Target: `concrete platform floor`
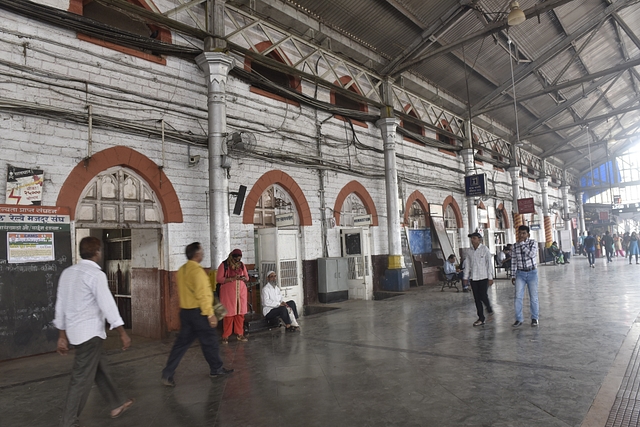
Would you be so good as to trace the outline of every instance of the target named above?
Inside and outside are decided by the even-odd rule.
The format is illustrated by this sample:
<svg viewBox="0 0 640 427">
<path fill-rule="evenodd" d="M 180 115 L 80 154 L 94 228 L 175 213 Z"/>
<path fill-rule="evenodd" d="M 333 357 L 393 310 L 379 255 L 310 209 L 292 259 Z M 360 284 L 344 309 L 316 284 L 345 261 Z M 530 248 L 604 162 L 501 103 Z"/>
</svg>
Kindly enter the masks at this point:
<svg viewBox="0 0 640 427">
<path fill-rule="evenodd" d="M 576 257 L 569 266 L 540 265 L 540 328 L 532 328 L 527 321 L 520 329 L 512 329 L 514 287 L 503 276 L 488 293 L 497 314 L 485 327 L 471 327 L 476 318 L 472 295 L 433 287 L 414 289 L 404 295 L 380 301 L 350 301 L 330 305 L 341 309 L 302 318 L 300 334 L 285 334 L 282 329 L 254 334 L 246 344 L 232 341 L 221 349 L 225 364 L 237 371 L 223 379 L 211 379 L 199 348 L 192 348 L 183 359 L 175 378 L 178 386 L 169 389 L 160 384 L 160 373 L 172 344 L 133 337 L 133 347 L 125 352 L 119 351 L 114 337 L 107 341 L 114 377 L 126 394 L 137 399 L 135 406 L 120 418 L 112 421 L 97 390 L 93 390 L 80 421 L 89 427 L 151 426 L 155 427 L 240 426 L 523 426 L 527 427 L 604 426 L 632 355 L 637 353 L 638 328 L 636 324 L 640 308 L 640 266 L 619 258 L 607 266 L 606 260 L 597 259 L 597 269 L 590 269 L 585 257 Z M 58 425 L 72 359 L 54 353 L 0 363 L 0 427 L 46 427 Z M 525 319 L 530 314 L 525 304 Z"/>
</svg>

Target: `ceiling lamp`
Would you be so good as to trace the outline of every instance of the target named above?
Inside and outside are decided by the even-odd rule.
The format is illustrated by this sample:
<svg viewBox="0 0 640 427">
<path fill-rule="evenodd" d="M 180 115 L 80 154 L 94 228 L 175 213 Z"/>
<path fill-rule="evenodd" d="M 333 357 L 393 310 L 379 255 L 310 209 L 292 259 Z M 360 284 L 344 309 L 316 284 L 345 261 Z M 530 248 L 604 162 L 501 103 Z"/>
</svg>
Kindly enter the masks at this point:
<svg viewBox="0 0 640 427">
<path fill-rule="evenodd" d="M 526 17 L 523 11 L 520 9 L 518 1 L 512 1 L 510 4 L 510 11 L 508 15 L 507 20 L 509 26 L 515 26 L 520 24 L 526 20 Z"/>
</svg>

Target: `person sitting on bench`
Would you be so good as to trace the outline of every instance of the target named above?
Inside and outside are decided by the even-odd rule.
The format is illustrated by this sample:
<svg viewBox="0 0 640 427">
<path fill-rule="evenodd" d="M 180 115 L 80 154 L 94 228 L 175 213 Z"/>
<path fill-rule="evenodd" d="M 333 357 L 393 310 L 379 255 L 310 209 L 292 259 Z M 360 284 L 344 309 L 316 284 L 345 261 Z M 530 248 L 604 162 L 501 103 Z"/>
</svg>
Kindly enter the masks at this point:
<svg viewBox="0 0 640 427">
<path fill-rule="evenodd" d="M 294 301 L 285 302 L 282 297 L 281 291 L 277 284 L 277 277 L 274 271 L 267 272 L 267 282 L 261 291 L 261 295 L 264 318 L 268 321 L 279 317 L 283 321 L 288 332 L 294 332 L 300 329 L 297 321 L 298 315 L 296 305 Z"/>
<path fill-rule="evenodd" d="M 457 268 L 455 264 L 456 258 L 454 254 L 451 254 L 444 263 L 444 273 L 447 280 L 462 280 L 463 272 L 458 268 Z M 463 287 L 463 292 L 469 292 L 468 286 Z"/>
</svg>

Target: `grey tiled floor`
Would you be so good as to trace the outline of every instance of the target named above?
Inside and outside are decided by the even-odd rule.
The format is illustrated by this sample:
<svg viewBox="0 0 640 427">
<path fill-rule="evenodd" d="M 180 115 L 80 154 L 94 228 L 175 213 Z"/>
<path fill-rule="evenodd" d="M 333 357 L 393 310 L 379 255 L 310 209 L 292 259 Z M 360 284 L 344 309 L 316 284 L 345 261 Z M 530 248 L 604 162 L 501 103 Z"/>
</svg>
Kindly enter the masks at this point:
<svg viewBox="0 0 640 427">
<path fill-rule="evenodd" d="M 226 365 L 237 370 L 225 379 L 209 380 L 207 366 L 197 346 L 187 353 L 176 374 L 177 388 L 162 387 L 159 376 L 172 343 L 134 338 L 134 346 L 126 352 L 118 351 L 111 337 L 107 343 L 114 376 L 125 392 L 138 400 L 132 409 L 118 419 L 111 420 L 99 394 L 94 388 L 81 418 L 83 425 L 95 427 L 144 426 L 396 426 L 516 426 L 535 427 L 580 426 L 640 308 L 640 266 L 621 259 L 608 265 L 600 258 L 596 269 L 589 269 L 586 259 L 578 256 L 567 266 L 540 266 L 540 327 L 513 329 L 513 286 L 507 280 L 499 280 L 488 293 L 497 314 L 485 327 L 473 328 L 475 312 L 472 295 L 438 288 L 413 289 L 405 295 L 381 301 L 350 301 L 331 305 L 341 309 L 302 318 L 300 334 L 286 334 L 281 330 L 254 334 L 248 343 L 231 342 L 221 350 Z M 0 363 L 0 426 L 55 426 L 59 421 L 72 358 L 50 354 Z"/>
</svg>

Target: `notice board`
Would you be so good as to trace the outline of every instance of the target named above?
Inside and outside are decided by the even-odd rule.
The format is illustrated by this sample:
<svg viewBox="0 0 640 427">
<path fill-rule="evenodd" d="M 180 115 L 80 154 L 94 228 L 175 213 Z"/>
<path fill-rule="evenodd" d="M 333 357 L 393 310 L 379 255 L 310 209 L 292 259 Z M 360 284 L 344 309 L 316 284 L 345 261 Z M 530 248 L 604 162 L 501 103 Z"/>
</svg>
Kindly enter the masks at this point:
<svg viewBox="0 0 640 427">
<path fill-rule="evenodd" d="M 449 255 L 452 254 L 459 255 L 454 253 L 453 246 L 450 241 L 446 231 L 444 220 L 443 218 L 431 216 L 431 222 L 436 233 L 440 246 L 442 253 L 443 260 L 446 260 Z"/>
<path fill-rule="evenodd" d="M 72 253 L 69 216 L 66 208 L 40 206 L 0 205 L 0 360 L 11 359 L 31 355 L 55 351 L 58 332 L 52 323 L 55 315 L 55 303 L 59 276 L 65 268 L 71 265 Z"/>
<path fill-rule="evenodd" d="M 431 229 L 409 229 L 408 232 L 410 248 L 413 255 L 427 254 L 432 252 Z"/>
</svg>

